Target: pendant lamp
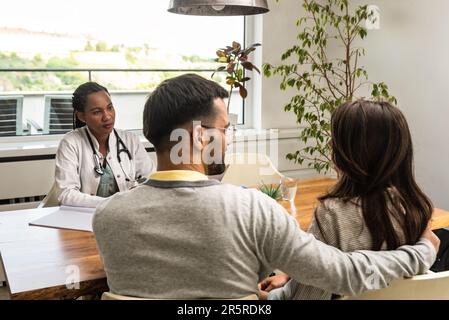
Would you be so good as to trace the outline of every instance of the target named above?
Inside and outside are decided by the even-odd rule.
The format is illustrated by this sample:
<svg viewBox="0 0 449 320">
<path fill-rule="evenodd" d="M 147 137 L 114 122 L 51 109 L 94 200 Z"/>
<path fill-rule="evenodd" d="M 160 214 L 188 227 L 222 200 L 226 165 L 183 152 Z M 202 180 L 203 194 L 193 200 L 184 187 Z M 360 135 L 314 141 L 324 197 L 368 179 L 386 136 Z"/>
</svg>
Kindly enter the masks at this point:
<svg viewBox="0 0 449 320">
<path fill-rule="evenodd" d="M 269 11 L 266 0 L 170 0 L 168 12 L 187 15 L 210 16 L 226 16 L 249 15 L 262 14 Z"/>
</svg>

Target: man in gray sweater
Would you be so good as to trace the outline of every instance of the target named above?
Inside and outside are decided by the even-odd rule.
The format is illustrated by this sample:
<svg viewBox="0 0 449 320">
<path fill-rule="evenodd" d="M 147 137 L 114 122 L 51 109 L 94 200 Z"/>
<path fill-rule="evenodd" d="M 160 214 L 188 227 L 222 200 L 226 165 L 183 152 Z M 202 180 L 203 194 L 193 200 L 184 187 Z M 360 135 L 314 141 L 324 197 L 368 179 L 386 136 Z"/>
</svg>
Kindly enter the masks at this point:
<svg viewBox="0 0 449 320">
<path fill-rule="evenodd" d="M 369 289 L 385 287 L 392 280 L 426 272 L 434 261 L 439 241 L 428 229 L 419 242 L 412 246 L 403 246 L 394 251 L 373 252 L 363 251 L 344 253 L 319 241 L 299 228 L 297 222 L 275 201 L 258 191 L 225 184 L 208 179 L 206 175 L 218 174 L 224 170 L 223 158 L 228 140 L 226 133 L 229 124 L 224 100 L 228 93 L 218 84 L 195 75 L 184 75 L 163 82 L 148 98 L 144 112 L 144 134 L 156 149 L 158 169 L 144 184 L 133 189 L 113 196 L 98 207 L 93 220 L 93 228 L 104 264 L 111 292 L 128 296 L 171 299 L 235 298 L 258 293 L 257 282 L 277 267 L 299 282 L 339 294 L 354 295 Z"/>
</svg>

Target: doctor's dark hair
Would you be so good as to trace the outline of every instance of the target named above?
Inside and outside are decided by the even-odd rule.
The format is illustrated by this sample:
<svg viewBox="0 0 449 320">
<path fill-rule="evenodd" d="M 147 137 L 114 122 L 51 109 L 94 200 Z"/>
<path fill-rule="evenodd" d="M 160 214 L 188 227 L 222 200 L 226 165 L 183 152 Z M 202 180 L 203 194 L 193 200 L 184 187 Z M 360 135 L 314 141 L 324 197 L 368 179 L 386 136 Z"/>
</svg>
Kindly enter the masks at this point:
<svg viewBox="0 0 449 320">
<path fill-rule="evenodd" d="M 331 118 L 331 142 L 333 162 L 339 174 L 338 182 L 328 194 L 320 198 L 321 201 L 331 198 L 335 198 L 348 201 L 359 200 L 364 221 L 370 233 L 372 240 L 372 250 L 380 250 L 384 244 L 389 251 L 405 243 L 411 245 L 416 243 L 425 229 L 431 217 L 433 209 L 432 203 L 415 182 L 413 166 L 413 152 L 411 135 L 405 118 L 400 109 L 386 102 L 380 102 L 360 100 L 346 103 L 336 109 Z"/>
<path fill-rule="evenodd" d="M 214 99 L 219 98 L 223 99 L 228 97 L 228 92 L 216 82 L 204 78 L 195 74 L 185 74 L 180 76 L 163 81 L 149 96 L 145 104 L 143 115 L 143 132 L 145 136 L 154 146 L 157 151 L 162 151 L 167 149 L 174 143 L 170 141 L 170 135 L 172 131 L 184 125 L 196 120 L 201 121 L 214 115 Z"/>
<path fill-rule="evenodd" d="M 109 94 L 108 90 L 104 87 L 95 82 L 86 82 L 78 87 L 74 92 L 72 96 L 73 118 L 73 129 L 79 128 L 85 126 L 85 123 L 79 120 L 76 116 L 75 112 L 84 112 L 87 101 L 88 94 L 104 91 Z"/>
</svg>

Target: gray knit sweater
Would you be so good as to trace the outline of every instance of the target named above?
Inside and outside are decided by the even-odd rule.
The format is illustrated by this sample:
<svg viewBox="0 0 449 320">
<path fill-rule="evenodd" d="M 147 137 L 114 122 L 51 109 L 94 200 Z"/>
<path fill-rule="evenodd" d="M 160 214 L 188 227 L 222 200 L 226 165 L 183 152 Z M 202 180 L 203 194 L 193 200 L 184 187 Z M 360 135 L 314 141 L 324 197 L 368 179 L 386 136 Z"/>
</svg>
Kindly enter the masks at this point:
<svg viewBox="0 0 449 320">
<path fill-rule="evenodd" d="M 190 182 L 149 180 L 146 184 L 125 192 L 116 194 L 99 206 L 94 214 L 93 227 L 99 250 L 103 259 L 110 289 L 114 293 L 139 297 L 196 299 L 201 298 L 233 298 L 258 293 L 257 283 L 272 270 L 279 268 L 301 283 L 312 285 L 330 292 L 349 295 L 358 294 L 367 289 L 384 287 L 393 279 L 425 272 L 434 261 L 436 253 L 430 241 L 423 239 L 414 246 L 404 246 L 395 251 L 374 252 L 364 251 L 344 253 L 315 239 L 311 234 L 301 231 L 294 219 L 276 202 L 258 191 L 224 184 L 212 180 Z"/>
</svg>

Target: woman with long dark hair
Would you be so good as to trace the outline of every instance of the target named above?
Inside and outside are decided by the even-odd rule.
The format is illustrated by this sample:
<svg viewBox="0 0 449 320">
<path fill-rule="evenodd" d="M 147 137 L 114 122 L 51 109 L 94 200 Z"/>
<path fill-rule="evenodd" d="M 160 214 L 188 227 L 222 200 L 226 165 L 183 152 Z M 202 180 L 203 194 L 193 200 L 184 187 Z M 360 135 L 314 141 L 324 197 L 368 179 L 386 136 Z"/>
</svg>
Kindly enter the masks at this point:
<svg viewBox="0 0 449 320">
<path fill-rule="evenodd" d="M 107 89 L 95 82 L 88 82 L 79 86 L 74 92 L 72 98 L 72 104 L 74 111 L 74 130 L 66 134 L 60 142 L 56 155 L 55 183 L 60 191 L 59 200 L 61 205 L 94 207 L 108 197 L 120 191 L 125 191 L 136 185 L 139 180 L 147 177 L 154 168 L 154 164 L 137 136 L 131 132 L 115 129 L 115 109 Z"/>
<path fill-rule="evenodd" d="M 400 110 L 386 102 L 359 101 L 346 103 L 335 110 L 331 119 L 331 131 L 332 159 L 339 178 L 333 189 L 319 199 L 320 202 L 309 230 L 317 238 L 344 251 L 365 250 L 390 250 L 406 244 L 413 244 L 418 241 L 429 222 L 433 209 L 431 202 L 418 186 L 415 181 L 413 169 L 413 151 L 411 135 L 405 118 Z M 269 299 L 331 299 L 332 294 L 313 287 L 302 285 L 291 279 L 283 288 L 276 289 L 270 292 Z M 269 280 L 264 286 L 273 281 Z"/>
</svg>

